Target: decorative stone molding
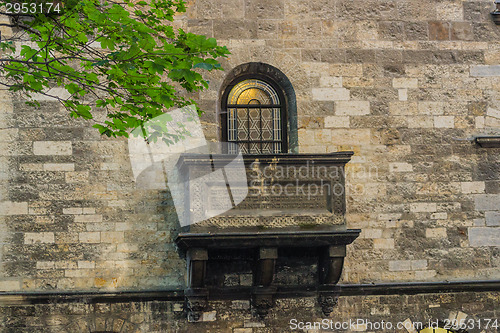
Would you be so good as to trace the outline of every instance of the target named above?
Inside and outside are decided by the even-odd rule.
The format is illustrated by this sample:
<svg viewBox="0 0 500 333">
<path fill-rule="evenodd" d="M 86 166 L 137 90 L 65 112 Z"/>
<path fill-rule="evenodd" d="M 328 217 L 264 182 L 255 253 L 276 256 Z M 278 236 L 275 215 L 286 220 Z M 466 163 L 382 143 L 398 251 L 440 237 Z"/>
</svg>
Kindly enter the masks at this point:
<svg viewBox="0 0 500 333">
<path fill-rule="evenodd" d="M 325 316 L 329 316 L 330 314 L 338 303 L 338 293 L 331 292 L 327 291 L 320 291 L 319 294 L 318 298 L 318 302 L 321 307 L 322 311 Z"/>
</svg>

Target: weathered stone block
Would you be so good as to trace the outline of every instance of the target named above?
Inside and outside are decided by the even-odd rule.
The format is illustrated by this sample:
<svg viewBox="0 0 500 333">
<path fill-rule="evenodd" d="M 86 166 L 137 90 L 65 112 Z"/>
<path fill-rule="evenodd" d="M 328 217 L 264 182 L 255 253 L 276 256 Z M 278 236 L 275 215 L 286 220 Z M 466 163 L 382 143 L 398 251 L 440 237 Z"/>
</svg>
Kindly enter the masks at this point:
<svg viewBox="0 0 500 333">
<path fill-rule="evenodd" d="M 474 65 L 470 67 L 470 75 L 474 77 L 493 77 L 500 76 L 500 65 Z"/>
<path fill-rule="evenodd" d="M 499 210 L 500 204 L 500 194 L 482 194 L 474 196 L 474 200 L 475 208 L 480 211 L 495 211 Z"/>
<path fill-rule="evenodd" d="M 410 205 L 410 211 L 415 213 L 426 212 L 436 212 L 437 208 L 437 204 L 435 203 L 413 203 L 411 204 Z"/>
<path fill-rule="evenodd" d="M 101 232 L 101 241 L 105 243 L 123 243 L 124 241 L 124 232 L 108 231 L 104 232 Z"/>
<path fill-rule="evenodd" d="M 346 55 L 345 50 L 341 49 L 323 49 L 319 51 L 319 53 L 322 62 L 331 63 L 345 63 L 346 61 Z"/>
<path fill-rule="evenodd" d="M 250 301 L 246 300 L 235 300 L 231 302 L 231 308 L 233 309 L 237 309 L 242 310 L 249 309 L 250 307 Z"/>
<path fill-rule="evenodd" d="M 329 69 L 329 74 L 333 76 L 363 76 L 363 68 L 362 64 L 330 64 Z"/>
<path fill-rule="evenodd" d="M 473 40 L 474 38 L 473 28 L 471 23 L 469 22 L 452 22 L 451 25 L 451 39 L 454 40 Z"/>
<path fill-rule="evenodd" d="M 58 100 L 54 97 L 50 97 L 52 96 L 56 96 L 64 100 L 68 99 L 71 95 L 65 88 L 59 87 L 54 87 L 47 90 L 47 94 L 33 93 L 32 96 L 33 99 L 39 101 L 56 101 Z"/>
<path fill-rule="evenodd" d="M 403 116 L 413 115 L 417 115 L 419 111 L 418 112 L 417 103 L 415 102 L 401 102 L 398 101 L 394 102 L 389 102 L 389 111 L 390 115 Z"/>
<path fill-rule="evenodd" d="M 428 30 L 427 23 L 425 22 L 404 22 L 404 31 L 405 39 L 408 40 L 427 40 L 429 39 L 428 34 Z"/>
<path fill-rule="evenodd" d="M 375 55 L 375 51 L 373 50 L 361 49 L 348 49 L 350 50 L 346 50 L 346 62 L 351 63 L 374 63 L 376 60 Z"/>
<path fill-rule="evenodd" d="M 406 89 L 398 89 L 398 99 L 401 101 L 407 101 L 408 99 L 408 90 Z"/>
<path fill-rule="evenodd" d="M 61 244 L 78 243 L 78 233 L 74 232 L 59 232 L 55 233 L 55 243 L 57 244 Z"/>
<path fill-rule="evenodd" d="M 441 102 L 431 102 L 427 101 L 425 102 L 423 101 L 418 103 L 418 111 L 420 114 L 431 115 L 442 115 L 444 112 L 445 107 L 445 103 Z"/>
<path fill-rule="evenodd" d="M 366 115 L 370 113 L 370 101 L 340 101 L 335 103 L 335 114 L 339 116 L 346 115 L 344 116 Z"/>
<path fill-rule="evenodd" d="M 65 175 L 65 181 L 68 183 L 84 183 L 88 182 L 89 174 L 89 172 L 87 171 L 80 171 L 76 172 L 67 172 Z"/>
<path fill-rule="evenodd" d="M 429 39 L 432 40 L 449 40 L 450 38 L 450 31 L 449 24 L 448 22 L 432 21 L 428 23 L 429 35 Z"/>
<path fill-rule="evenodd" d="M 79 233 L 79 241 L 82 243 L 100 243 L 101 241 L 101 236 L 100 232 L 83 232 Z"/>
<path fill-rule="evenodd" d="M 406 271 L 411 270 L 411 261 L 409 260 L 395 260 L 393 261 L 389 261 L 389 271 Z"/>
<path fill-rule="evenodd" d="M 487 1 L 464 1 L 463 4 L 464 19 L 467 21 L 476 22 L 483 21 L 489 18 L 489 14 L 492 10 L 491 4 Z"/>
<path fill-rule="evenodd" d="M 371 139 L 371 134 L 370 129 L 332 129 L 331 136 L 332 134 L 332 141 L 339 145 L 356 145 L 369 144 Z"/>
<path fill-rule="evenodd" d="M 392 83 L 394 88 L 409 88 L 414 89 L 418 88 L 418 79 L 416 78 L 394 78 Z"/>
<path fill-rule="evenodd" d="M 95 262 L 89 261 L 83 261 L 79 260 L 77 264 L 78 265 L 78 269 L 94 269 L 96 265 L 95 266 Z"/>
<path fill-rule="evenodd" d="M 493 108 L 489 107 L 487 110 L 486 114 L 487 116 L 500 119 L 500 111 Z"/>
<path fill-rule="evenodd" d="M 65 277 L 70 278 L 90 277 L 92 276 L 91 270 L 75 269 L 77 270 L 65 270 Z"/>
<path fill-rule="evenodd" d="M 321 87 L 332 88 L 342 88 L 342 77 L 320 76 L 320 85 Z"/>
<path fill-rule="evenodd" d="M 315 138 L 314 139 L 317 144 L 322 145 L 320 144 L 329 145 L 331 142 L 331 130 L 329 129 L 319 129 L 314 131 Z"/>
<path fill-rule="evenodd" d="M 17 128 L 8 128 L 6 129 L 0 129 L 0 141 L 3 142 L 11 142 L 17 140 L 18 135 L 19 131 Z"/>
<path fill-rule="evenodd" d="M 481 117 L 481 116 L 479 117 L 475 117 L 475 128 L 481 129 L 485 128 L 485 117 Z"/>
<path fill-rule="evenodd" d="M 217 312 L 215 311 L 211 311 L 209 312 L 203 312 L 202 316 L 201 321 L 206 322 L 211 322 L 216 321 L 217 318 L 216 317 Z"/>
<path fill-rule="evenodd" d="M 426 231 L 426 238 L 447 238 L 447 233 L 446 228 L 427 228 Z"/>
<path fill-rule="evenodd" d="M 36 155 L 72 155 L 72 143 L 69 141 L 34 141 L 33 144 L 33 153 Z"/>
<path fill-rule="evenodd" d="M 251 333 L 253 332 L 252 328 L 235 328 L 234 330 L 233 328 L 233 333 Z"/>
<path fill-rule="evenodd" d="M 452 1 L 450 2 L 436 2 L 436 10 L 437 18 L 441 20 L 452 21 L 459 21 L 463 19 L 463 1 Z"/>
<path fill-rule="evenodd" d="M 73 215 L 78 214 L 82 214 L 83 209 L 80 207 L 71 207 L 69 208 L 63 208 L 63 214 L 68 214 Z"/>
<path fill-rule="evenodd" d="M 468 235 L 470 244 L 472 247 L 493 246 L 497 247 L 500 246 L 500 227 L 469 227 L 468 230 Z"/>
<path fill-rule="evenodd" d="M 55 264 L 54 261 L 38 261 L 36 264 L 36 268 L 38 269 L 45 270 L 49 269 L 53 269 L 55 268 Z"/>
<path fill-rule="evenodd" d="M 439 220 L 446 220 L 448 218 L 448 214 L 445 212 L 439 212 L 431 214 L 430 218 L 432 219 Z"/>
<path fill-rule="evenodd" d="M 17 280 L 4 280 L 0 281 L 0 291 L 6 292 L 17 291 L 21 290 L 21 281 Z"/>
<path fill-rule="evenodd" d="M 324 124 L 325 128 L 349 128 L 350 124 L 349 117 L 347 116 L 326 116 L 324 120 Z"/>
<path fill-rule="evenodd" d="M 44 163 L 43 165 L 43 169 L 46 171 L 74 171 L 75 165 L 74 167 L 74 163 Z"/>
<path fill-rule="evenodd" d="M 401 50 L 385 49 L 386 45 L 382 45 L 383 49 L 377 49 L 375 52 L 376 63 L 382 65 L 389 70 L 396 70 L 401 63 L 402 65 L 403 59 L 403 55 Z"/>
<path fill-rule="evenodd" d="M 373 78 L 365 77 L 344 77 L 343 80 L 343 86 L 347 88 L 352 88 L 361 87 L 366 88 L 373 87 L 374 85 L 374 80 Z"/>
<path fill-rule="evenodd" d="M 434 127 L 439 128 L 454 128 L 455 126 L 455 117 L 453 116 L 438 116 L 434 117 Z"/>
<path fill-rule="evenodd" d="M 52 232 L 45 232 L 31 233 L 29 232 L 24 234 L 24 243 L 26 244 L 47 243 L 53 243 L 55 242 L 54 233 Z"/>
<path fill-rule="evenodd" d="M 493 128 L 497 129 L 500 128 L 500 119 L 487 116 L 489 117 L 485 117 L 485 128 Z"/>
<path fill-rule="evenodd" d="M 26 202 L 18 202 L 4 201 L 0 201 L 0 215 L 17 215 L 28 214 L 28 203 Z"/>
<path fill-rule="evenodd" d="M 380 37 L 380 39 L 385 40 L 403 40 L 404 33 L 404 29 L 403 22 L 395 21 L 383 21 L 385 22 L 380 22 L 378 26 L 378 33 Z"/>
<path fill-rule="evenodd" d="M 270 2 L 265 0 L 246 0 L 245 3 L 246 14 L 246 18 L 253 19 L 284 19 L 284 0 L 279 0 Z"/>
<path fill-rule="evenodd" d="M 428 264 L 427 260 L 411 260 L 411 269 L 414 270 L 423 270 L 427 269 Z"/>
<path fill-rule="evenodd" d="M 413 171 L 413 167 L 411 164 L 403 162 L 394 162 L 389 164 L 389 168 L 390 172 L 411 172 Z"/>
<path fill-rule="evenodd" d="M 437 273 L 435 270 L 426 270 L 422 271 L 416 271 L 415 274 L 415 280 L 419 281 L 424 280 L 431 279 L 435 277 Z"/>
<path fill-rule="evenodd" d="M 313 100 L 324 101 L 348 101 L 350 98 L 350 93 L 348 89 L 342 88 L 313 88 L 312 90 Z"/>
<path fill-rule="evenodd" d="M 253 39 L 257 37 L 258 26 L 256 20 L 217 20 L 213 22 L 214 37 L 218 39 Z"/>
<path fill-rule="evenodd" d="M 394 249 L 394 239 L 374 239 L 373 241 L 374 249 Z"/>
<path fill-rule="evenodd" d="M 84 207 L 82 211 L 83 214 L 95 214 L 96 210 L 95 208 L 91 207 Z"/>
<path fill-rule="evenodd" d="M 461 186 L 462 193 L 468 194 L 475 193 L 484 193 L 485 191 L 485 182 L 463 182 L 462 181 Z M 499 205 L 500 207 L 500 202 Z"/>
<path fill-rule="evenodd" d="M 489 226 L 500 226 L 500 211 L 487 211 L 485 214 L 486 225 Z M 500 206 L 499 209 L 500 210 Z"/>
<path fill-rule="evenodd" d="M 214 19 L 223 17 L 223 13 L 221 3 L 220 1 L 199 0 L 195 2 L 195 6 L 191 8 L 193 10 L 189 12 L 189 17 L 193 19 Z M 243 5 L 243 3 L 240 4 Z"/>
<path fill-rule="evenodd" d="M 299 129 L 298 133 L 299 139 L 299 143 L 303 145 L 314 145 L 316 144 L 315 139 L 314 132 L 313 130 Z"/>
<path fill-rule="evenodd" d="M 190 33 L 199 34 L 209 37 L 213 37 L 212 22 L 212 20 L 206 19 L 195 19 L 191 20 L 187 20 L 187 25 Z"/>
<path fill-rule="evenodd" d="M 360 237 L 365 238 L 382 238 L 383 232 L 383 230 L 382 229 L 378 229 L 366 228 L 368 229 L 363 229 L 361 234 Z"/>
</svg>

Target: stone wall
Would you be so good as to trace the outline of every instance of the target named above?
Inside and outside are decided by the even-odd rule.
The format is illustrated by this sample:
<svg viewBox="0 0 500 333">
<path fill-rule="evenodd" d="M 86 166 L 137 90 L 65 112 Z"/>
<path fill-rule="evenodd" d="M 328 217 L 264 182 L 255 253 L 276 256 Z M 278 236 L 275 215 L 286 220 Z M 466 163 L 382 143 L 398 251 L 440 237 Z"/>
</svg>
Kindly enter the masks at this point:
<svg viewBox="0 0 500 333">
<path fill-rule="evenodd" d="M 325 153 L 352 149 L 355 153 L 347 169 L 347 227 L 362 229 L 361 237 L 348 247 L 342 283 L 346 284 L 411 281 L 480 280 L 500 279 L 500 156 L 498 148 L 480 148 L 469 140 L 476 135 L 500 135 L 500 28 L 491 22 L 492 1 L 292 0 L 192 0 L 185 15 L 179 15 L 175 24 L 189 31 L 215 37 L 233 53 L 223 62 L 224 71 L 209 74 L 210 88 L 195 97 L 206 112 L 202 120 L 207 138 L 217 141 L 219 134 L 218 113 L 223 81 L 234 67 L 249 62 L 264 62 L 281 70 L 292 83 L 297 99 L 299 147 L 300 153 Z M 137 189 L 130 166 L 126 140 L 101 138 L 91 123 L 73 119 L 56 102 L 42 99 L 40 108 L 27 107 L 21 97 L 0 91 L 0 291 L 13 292 L 183 289 L 185 282 L 185 261 L 172 242 L 179 228 L 169 191 Z M 1 301 L 2 332 L 71 332 L 109 330 L 119 332 L 192 332 L 194 327 L 187 324 L 181 301 L 108 302 L 89 303 L 82 299 L 73 303 L 28 304 L 15 298 Z M 451 318 L 499 318 L 498 293 L 439 293 L 441 294 L 342 297 L 329 319 L 344 320 L 359 318 L 390 321 L 422 321 Z M 309 322 L 323 318 L 314 298 L 279 299 L 266 320 L 257 322 L 247 301 L 212 301 L 201 323 L 194 324 L 201 331 L 244 333 L 255 332 L 287 332 L 291 318 Z M 249 278 L 227 275 L 223 285 L 249 285 Z M 284 270 L 278 274 L 278 281 L 308 280 L 298 272 L 292 277 Z M 2 37 L 12 32 L 1 26 Z"/>
<path fill-rule="evenodd" d="M 195 332 L 256 333 L 306 332 L 310 333 L 329 332 L 384 332 L 413 333 L 412 327 L 419 329 L 432 325 L 451 323 L 454 319 L 467 324 L 469 328 L 468 332 L 495 332 L 499 323 L 495 324 L 495 320 L 500 314 L 495 306 L 500 300 L 498 293 L 467 293 L 459 294 L 447 293 L 438 295 L 406 295 L 341 297 L 338 306 L 329 318 L 324 318 L 316 304 L 314 298 L 305 297 L 277 300 L 276 306 L 264 320 L 256 319 L 252 314 L 249 302 L 244 300 L 223 301 L 213 302 L 210 310 L 204 313 L 203 322 L 193 323 L 186 323 L 182 302 L 174 301 L 133 301 L 117 302 L 105 301 L 96 303 L 76 302 L 61 302 L 41 304 L 13 304 L 8 307 L 0 307 L 0 328 L 4 333 L 45 332 L 122 332 L 126 333 L 145 332 L 149 333 L 160 332 L 190 333 Z"/>
<path fill-rule="evenodd" d="M 70 119 L 57 102 L 42 101 L 39 110 L 26 107 L 22 101 L 14 101 L 14 113 L 8 114 L 13 127 L 2 129 L 3 138 L 12 140 L 3 144 L 2 157 L 6 163 L 6 200 L 2 202 L 3 235 L 2 258 L 2 287 L 3 291 L 24 290 L 52 290 L 116 288 L 147 289 L 183 284 L 184 263 L 179 257 L 171 240 L 177 229 L 175 214 L 166 191 L 149 191 L 135 188 L 128 158 L 126 140 L 103 140 L 88 124 Z"/>
<path fill-rule="evenodd" d="M 207 135 L 218 138 L 217 112 L 220 108 L 221 83 L 229 70 L 243 63 L 261 61 L 280 69 L 290 80 L 296 92 L 299 130 L 299 150 L 303 153 L 324 153 L 352 149 L 355 154 L 347 169 L 348 227 L 363 229 L 362 235 L 349 249 L 343 281 L 349 283 L 391 281 L 431 281 L 465 279 L 487 279 L 500 277 L 498 212 L 500 204 L 498 148 L 482 149 L 469 141 L 474 135 L 500 135 L 500 42 L 500 28 L 492 23 L 489 13 L 495 7 L 491 1 L 346 1 L 339 0 L 310 1 L 275 1 L 245 0 L 231 1 L 193 1 L 182 21 L 185 29 L 215 37 L 233 53 L 223 64 L 226 72 L 210 76 L 210 89 L 198 95 L 200 102 L 207 112 L 204 117 Z"/>
<path fill-rule="evenodd" d="M 500 156 L 498 148 L 481 148 L 467 140 L 476 135 L 500 135 L 500 28 L 491 22 L 492 1 L 450 1 L 254 0 L 191 0 L 187 13 L 179 17 L 175 25 L 216 38 L 233 52 L 222 64 L 226 71 L 209 74 L 210 88 L 195 97 L 206 111 L 203 120 L 206 137 L 218 139 L 221 84 L 232 68 L 247 62 L 264 62 L 281 70 L 291 81 L 297 97 L 300 153 L 317 153 L 350 150 L 356 152 L 348 167 L 347 227 L 363 229 L 361 236 L 348 249 L 342 283 L 500 279 L 500 180 Z M 21 97 L 0 93 L 0 291 L 126 290 L 176 288 L 184 286 L 185 262 L 172 243 L 179 227 L 168 191 L 137 189 L 133 180 L 125 140 L 101 138 L 90 123 L 72 119 L 55 101 L 41 100 L 41 108 L 26 107 Z M 448 297 L 471 297 L 474 301 L 456 301 L 460 309 L 484 307 L 485 311 L 498 311 L 489 297 L 485 303 L 478 293 L 464 296 L 390 296 L 398 299 L 362 297 L 340 302 L 339 313 L 391 316 L 403 299 L 406 313 L 433 313 L 433 298 L 446 305 Z M 26 306 L 27 315 L 35 326 L 45 310 Z M 231 329 L 239 333 L 252 331 L 242 325 L 246 314 Z M 82 305 L 77 314 L 97 313 L 93 306 Z M 252 332 L 269 332 L 284 323 L 275 323 Z M 229 315 L 218 312 L 217 318 L 224 322 Z M 153 313 L 151 303 L 145 313 Z M 3 37 L 10 33 L 2 27 Z M 177 325 L 175 320 L 164 325 Z"/>
</svg>

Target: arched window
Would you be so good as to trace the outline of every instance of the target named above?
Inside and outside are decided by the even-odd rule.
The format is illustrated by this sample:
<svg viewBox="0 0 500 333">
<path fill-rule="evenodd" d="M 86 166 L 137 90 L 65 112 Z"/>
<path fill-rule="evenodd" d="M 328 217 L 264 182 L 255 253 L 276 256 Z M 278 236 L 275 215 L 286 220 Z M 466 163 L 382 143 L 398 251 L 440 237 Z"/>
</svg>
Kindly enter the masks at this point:
<svg viewBox="0 0 500 333">
<path fill-rule="evenodd" d="M 229 75 L 224 86 L 221 103 L 221 135 L 222 141 L 236 144 L 244 154 L 272 154 L 289 153 L 289 144 L 292 143 L 292 151 L 295 151 L 296 131 L 296 116 L 290 119 L 290 109 L 296 115 L 295 102 L 295 95 L 290 83 L 284 74 L 274 67 L 261 63 L 249 63 L 236 68 L 236 75 L 234 71 Z M 234 153 L 234 145 L 229 145 L 229 152 Z"/>
</svg>

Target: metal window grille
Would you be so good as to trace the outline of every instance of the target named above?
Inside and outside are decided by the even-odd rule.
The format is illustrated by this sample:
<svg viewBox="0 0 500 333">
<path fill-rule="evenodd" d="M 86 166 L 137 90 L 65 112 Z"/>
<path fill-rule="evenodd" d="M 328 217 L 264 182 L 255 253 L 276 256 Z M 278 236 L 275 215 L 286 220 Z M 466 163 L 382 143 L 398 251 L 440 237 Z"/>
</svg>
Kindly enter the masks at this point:
<svg viewBox="0 0 500 333">
<path fill-rule="evenodd" d="M 228 142 L 236 143 L 241 151 L 248 154 L 264 154 L 281 153 L 286 152 L 286 127 L 284 104 L 275 88 L 265 81 L 257 79 L 248 79 L 239 82 L 231 89 L 227 97 L 227 127 L 226 132 Z M 234 153 L 233 149 L 229 148 L 229 153 Z"/>
</svg>

